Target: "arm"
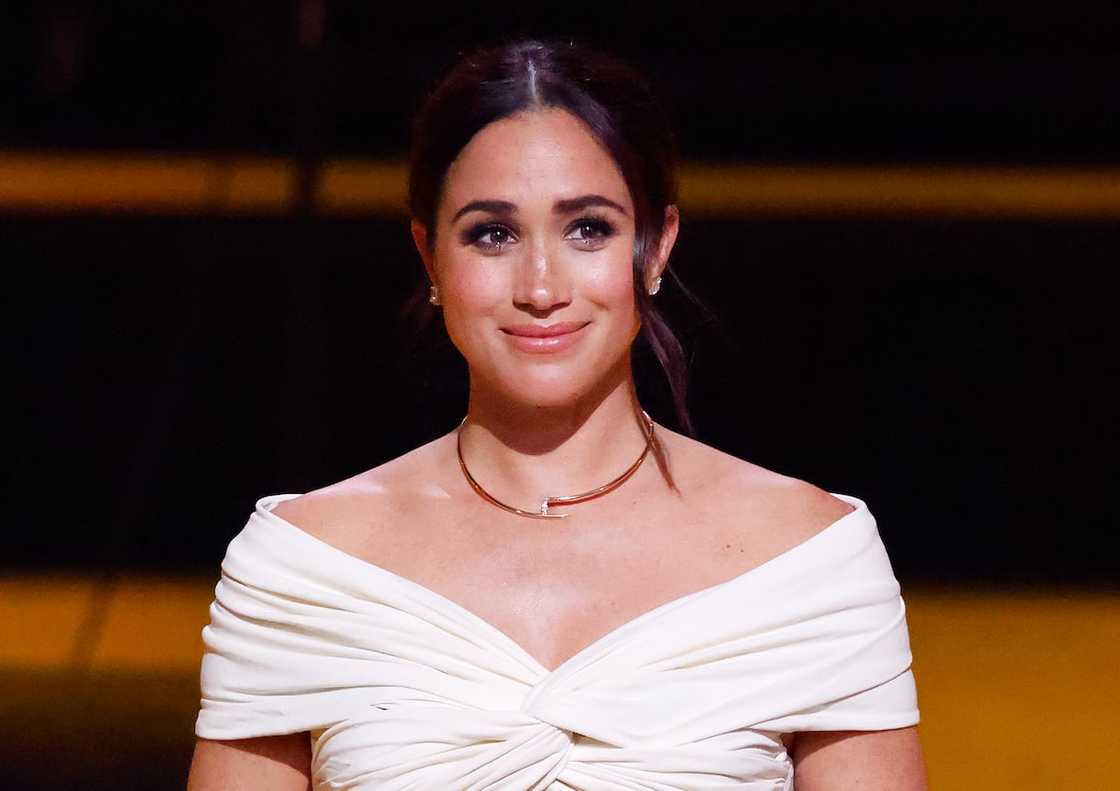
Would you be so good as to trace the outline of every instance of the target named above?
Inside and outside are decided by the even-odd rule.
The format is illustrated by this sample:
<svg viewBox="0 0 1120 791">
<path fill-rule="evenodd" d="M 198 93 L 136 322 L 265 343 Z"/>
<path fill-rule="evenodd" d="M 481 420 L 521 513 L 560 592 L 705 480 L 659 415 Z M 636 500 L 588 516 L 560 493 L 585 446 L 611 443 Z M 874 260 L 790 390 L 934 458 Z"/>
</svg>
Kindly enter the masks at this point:
<svg viewBox="0 0 1120 791">
<path fill-rule="evenodd" d="M 196 743 L 187 783 L 187 791 L 309 791 L 311 787 L 311 754 L 309 733 L 302 733 L 246 739 L 217 741 L 199 738 Z"/>
<path fill-rule="evenodd" d="M 916 726 L 879 731 L 806 731 L 795 734 L 792 751 L 797 791 L 928 791 L 925 765 Z"/>
</svg>

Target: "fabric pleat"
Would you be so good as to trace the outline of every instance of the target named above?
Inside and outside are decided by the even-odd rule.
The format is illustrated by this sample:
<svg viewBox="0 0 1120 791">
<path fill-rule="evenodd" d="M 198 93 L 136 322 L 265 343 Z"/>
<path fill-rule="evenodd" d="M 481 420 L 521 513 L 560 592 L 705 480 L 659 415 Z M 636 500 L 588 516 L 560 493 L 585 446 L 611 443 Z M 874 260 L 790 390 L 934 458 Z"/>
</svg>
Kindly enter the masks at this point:
<svg viewBox="0 0 1120 791">
<path fill-rule="evenodd" d="M 781 740 L 784 733 L 812 730 L 878 730 L 910 726 L 919 720 L 903 597 L 867 503 L 853 496 L 833 493 L 855 509 L 807 540 L 740 576 L 666 603 L 618 627 L 550 671 L 495 626 L 435 591 L 325 543 L 270 512 L 273 505 L 298 495 L 262 497 L 248 522 L 227 547 L 203 639 L 201 704 L 194 732 L 204 739 L 236 739 L 307 731 L 312 741 L 314 789 L 548 789 L 554 791 L 714 790 L 793 791 L 793 768 Z"/>
</svg>

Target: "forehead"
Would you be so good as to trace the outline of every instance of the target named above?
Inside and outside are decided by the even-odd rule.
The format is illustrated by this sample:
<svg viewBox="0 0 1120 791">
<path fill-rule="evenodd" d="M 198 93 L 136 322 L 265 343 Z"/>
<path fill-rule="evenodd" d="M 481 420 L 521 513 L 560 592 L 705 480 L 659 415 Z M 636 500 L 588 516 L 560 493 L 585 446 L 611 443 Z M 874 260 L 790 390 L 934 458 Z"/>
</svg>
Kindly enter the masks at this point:
<svg viewBox="0 0 1120 791">
<path fill-rule="evenodd" d="M 548 108 L 522 112 L 487 125 L 470 140 L 449 168 L 445 178 L 443 208 L 452 210 L 464 202 L 481 198 L 507 200 L 522 206 L 536 202 L 550 205 L 554 200 L 589 194 L 601 194 L 632 210 L 628 187 L 612 156 L 594 137 L 582 121 L 561 108 Z"/>
</svg>

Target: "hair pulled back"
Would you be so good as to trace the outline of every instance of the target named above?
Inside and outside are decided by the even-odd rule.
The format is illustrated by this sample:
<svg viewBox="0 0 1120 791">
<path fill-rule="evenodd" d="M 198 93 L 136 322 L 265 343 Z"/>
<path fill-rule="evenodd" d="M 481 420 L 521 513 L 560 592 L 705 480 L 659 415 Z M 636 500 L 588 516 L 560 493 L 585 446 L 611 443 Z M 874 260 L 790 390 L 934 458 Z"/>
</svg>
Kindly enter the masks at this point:
<svg viewBox="0 0 1120 791">
<path fill-rule="evenodd" d="M 632 67 L 610 55 L 571 41 L 520 40 L 467 53 L 436 85 L 422 105 L 413 121 L 408 197 L 410 213 L 428 230 L 429 245 L 435 240 L 437 211 L 447 170 L 474 135 L 490 123 L 529 109 L 560 108 L 580 119 L 614 159 L 628 187 L 635 210 L 635 237 L 633 257 L 634 294 L 641 321 L 641 335 L 666 373 L 676 416 L 683 430 L 694 434 L 686 405 L 687 363 L 682 344 L 644 287 L 646 267 L 656 253 L 667 206 L 677 203 L 677 144 L 667 118 L 645 78 Z M 663 273 L 683 285 L 667 265 Z"/>
</svg>

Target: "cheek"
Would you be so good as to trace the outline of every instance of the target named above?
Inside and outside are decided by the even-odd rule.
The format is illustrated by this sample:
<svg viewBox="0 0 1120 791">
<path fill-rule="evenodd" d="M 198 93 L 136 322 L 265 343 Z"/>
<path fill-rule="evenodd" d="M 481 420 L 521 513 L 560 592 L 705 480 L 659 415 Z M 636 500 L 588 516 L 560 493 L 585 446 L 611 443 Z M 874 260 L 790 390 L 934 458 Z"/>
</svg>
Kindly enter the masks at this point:
<svg viewBox="0 0 1120 791">
<path fill-rule="evenodd" d="M 616 255 L 600 259 L 582 269 L 581 290 L 588 299 L 614 311 L 634 306 L 633 289 L 633 277 L 630 260 Z"/>
<path fill-rule="evenodd" d="M 473 312 L 484 312 L 508 299 L 511 286 L 507 270 L 499 266 L 487 266 L 485 262 L 472 261 L 467 265 L 450 267 L 444 276 L 451 292 L 466 310 Z"/>
<path fill-rule="evenodd" d="M 632 275 L 628 261 L 624 266 L 613 269 L 598 281 L 598 285 L 601 291 L 610 298 L 614 304 L 633 303 L 633 286 Z"/>
<path fill-rule="evenodd" d="M 448 244 L 446 232 L 442 238 L 447 247 L 439 246 L 436 252 L 437 258 L 436 267 L 451 301 L 450 308 L 458 306 L 466 311 L 475 312 L 480 308 L 497 303 L 510 290 L 506 269 L 478 256 L 465 254 L 458 246 Z"/>
<path fill-rule="evenodd" d="M 440 261 L 439 267 L 444 290 L 446 294 L 441 310 L 445 326 L 451 340 L 465 356 L 469 356 L 468 350 L 478 346 L 484 340 L 488 325 L 484 317 L 496 315 L 503 304 L 508 301 L 511 285 L 505 270 L 486 261 L 468 260 L 451 255 L 444 255 Z"/>
</svg>

